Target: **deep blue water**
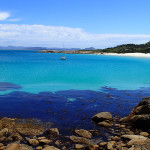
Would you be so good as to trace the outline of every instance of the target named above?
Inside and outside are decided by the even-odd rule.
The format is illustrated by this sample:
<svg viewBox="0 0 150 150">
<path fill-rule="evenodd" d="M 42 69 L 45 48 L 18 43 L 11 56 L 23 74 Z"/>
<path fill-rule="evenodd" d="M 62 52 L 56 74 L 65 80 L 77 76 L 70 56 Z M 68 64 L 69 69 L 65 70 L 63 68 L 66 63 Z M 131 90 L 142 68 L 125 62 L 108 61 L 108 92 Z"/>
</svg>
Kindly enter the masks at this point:
<svg viewBox="0 0 150 150">
<path fill-rule="evenodd" d="M 65 54 L 67 61 L 60 61 L 61 54 L 35 53 L 35 51 L 0 51 L 0 116 L 27 118 L 35 118 L 44 121 L 50 121 L 55 123 L 55 126 L 72 128 L 71 127 L 81 127 L 89 129 L 94 128 L 94 124 L 91 123 L 90 119 L 95 113 L 103 111 L 108 111 L 121 117 L 128 115 L 134 106 L 140 101 L 142 97 L 149 96 L 150 90 L 150 58 L 121 57 L 117 56 L 91 55 L 85 55 Z"/>
</svg>

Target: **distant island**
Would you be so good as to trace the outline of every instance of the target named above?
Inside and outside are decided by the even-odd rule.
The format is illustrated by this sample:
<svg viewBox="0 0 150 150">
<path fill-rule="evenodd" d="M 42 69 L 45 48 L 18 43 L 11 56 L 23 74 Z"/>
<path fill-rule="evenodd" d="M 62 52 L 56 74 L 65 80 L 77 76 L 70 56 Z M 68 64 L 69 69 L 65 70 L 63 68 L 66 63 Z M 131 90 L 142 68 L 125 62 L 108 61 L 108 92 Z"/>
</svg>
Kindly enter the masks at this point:
<svg viewBox="0 0 150 150">
<path fill-rule="evenodd" d="M 47 50 L 41 50 L 40 53 L 60 53 L 75 54 L 100 54 L 115 53 L 119 54 L 132 53 L 150 53 L 150 42 L 148 42 L 144 44 L 125 44 L 114 47 L 103 49 L 94 49 L 92 46 L 92 49 L 87 49 L 71 50 L 61 50 L 63 51 L 55 50 L 51 50 L 45 49 Z"/>
<path fill-rule="evenodd" d="M 38 54 L 39 53 L 59 53 L 76 54 L 114 54 L 112 55 L 117 54 L 121 55 L 122 54 L 127 54 L 125 55 L 132 53 L 140 53 L 145 54 L 150 53 L 150 42 L 148 42 L 144 44 L 125 44 L 113 47 L 102 49 L 96 49 L 93 47 L 83 48 L 85 49 L 77 48 L 65 48 L 49 47 L 51 48 L 45 47 L 31 47 L 15 46 L 10 46 L 6 47 L 0 46 L 0 50 L 39 50 Z"/>
<path fill-rule="evenodd" d="M 67 50 L 81 50 L 81 48 L 65 48 L 51 47 L 39 47 L 35 46 L 37 47 L 32 47 L 18 46 L 0 46 L 0 50 L 44 50 L 42 49 L 47 50 L 56 50 L 60 51 Z M 90 48 L 84 48 L 89 50 L 93 48 L 94 49 L 93 47 L 88 47 Z"/>
</svg>

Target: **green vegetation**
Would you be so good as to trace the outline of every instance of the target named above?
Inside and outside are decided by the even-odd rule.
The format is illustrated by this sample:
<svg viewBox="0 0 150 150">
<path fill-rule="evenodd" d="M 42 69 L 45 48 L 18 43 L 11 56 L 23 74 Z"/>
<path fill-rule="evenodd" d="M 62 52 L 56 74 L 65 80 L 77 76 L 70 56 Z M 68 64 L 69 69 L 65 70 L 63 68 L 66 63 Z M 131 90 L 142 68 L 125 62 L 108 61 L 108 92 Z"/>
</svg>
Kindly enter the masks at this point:
<svg viewBox="0 0 150 150">
<path fill-rule="evenodd" d="M 145 44 L 135 45 L 137 44 L 128 44 L 117 46 L 113 48 L 109 48 L 102 50 L 103 52 L 116 53 L 133 53 L 137 52 L 142 53 L 150 53 L 150 42 L 149 42 Z"/>
<path fill-rule="evenodd" d="M 138 44 L 140 45 L 134 44 L 127 44 L 121 45 L 114 47 L 110 48 L 102 49 L 88 50 L 92 53 L 101 53 L 105 52 L 110 53 L 136 53 L 134 52 L 143 53 L 150 53 L 150 42 L 149 42 L 145 44 Z M 86 50 L 79 50 L 82 51 L 88 51 Z"/>
</svg>

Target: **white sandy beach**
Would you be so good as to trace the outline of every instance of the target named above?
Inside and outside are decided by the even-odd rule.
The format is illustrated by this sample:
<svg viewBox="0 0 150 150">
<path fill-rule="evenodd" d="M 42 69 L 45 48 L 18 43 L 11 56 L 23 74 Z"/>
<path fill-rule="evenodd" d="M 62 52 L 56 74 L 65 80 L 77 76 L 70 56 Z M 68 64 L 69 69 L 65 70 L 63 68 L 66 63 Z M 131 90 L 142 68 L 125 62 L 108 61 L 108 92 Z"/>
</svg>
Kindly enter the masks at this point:
<svg viewBox="0 0 150 150">
<path fill-rule="evenodd" d="M 121 56 L 125 56 L 138 57 L 145 57 L 150 58 L 150 53 L 144 54 L 146 53 L 119 53 L 121 54 L 117 53 L 105 53 L 102 55 L 108 55 Z M 100 55 L 101 55 L 101 54 L 100 53 Z"/>
</svg>

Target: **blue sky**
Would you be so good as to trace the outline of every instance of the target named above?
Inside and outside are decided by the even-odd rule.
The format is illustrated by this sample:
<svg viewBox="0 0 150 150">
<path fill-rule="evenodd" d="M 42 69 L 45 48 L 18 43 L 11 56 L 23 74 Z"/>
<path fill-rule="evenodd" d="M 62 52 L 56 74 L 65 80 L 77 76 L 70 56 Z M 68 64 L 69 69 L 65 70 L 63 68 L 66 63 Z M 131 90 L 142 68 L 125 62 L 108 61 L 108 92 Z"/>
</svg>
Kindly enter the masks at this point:
<svg viewBox="0 0 150 150">
<path fill-rule="evenodd" d="M 142 43 L 150 41 L 150 23 L 149 19 L 150 13 L 149 8 L 150 4 L 150 0 L 11 0 L 0 0 L 0 45 L 9 46 L 7 45 L 26 46 L 37 46 L 58 47 L 62 47 L 64 42 L 66 47 L 86 47 L 93 46 L 97 48 L 101 48 L 113 46 L 121 44 L 130 43 Z"/>
</svg>

